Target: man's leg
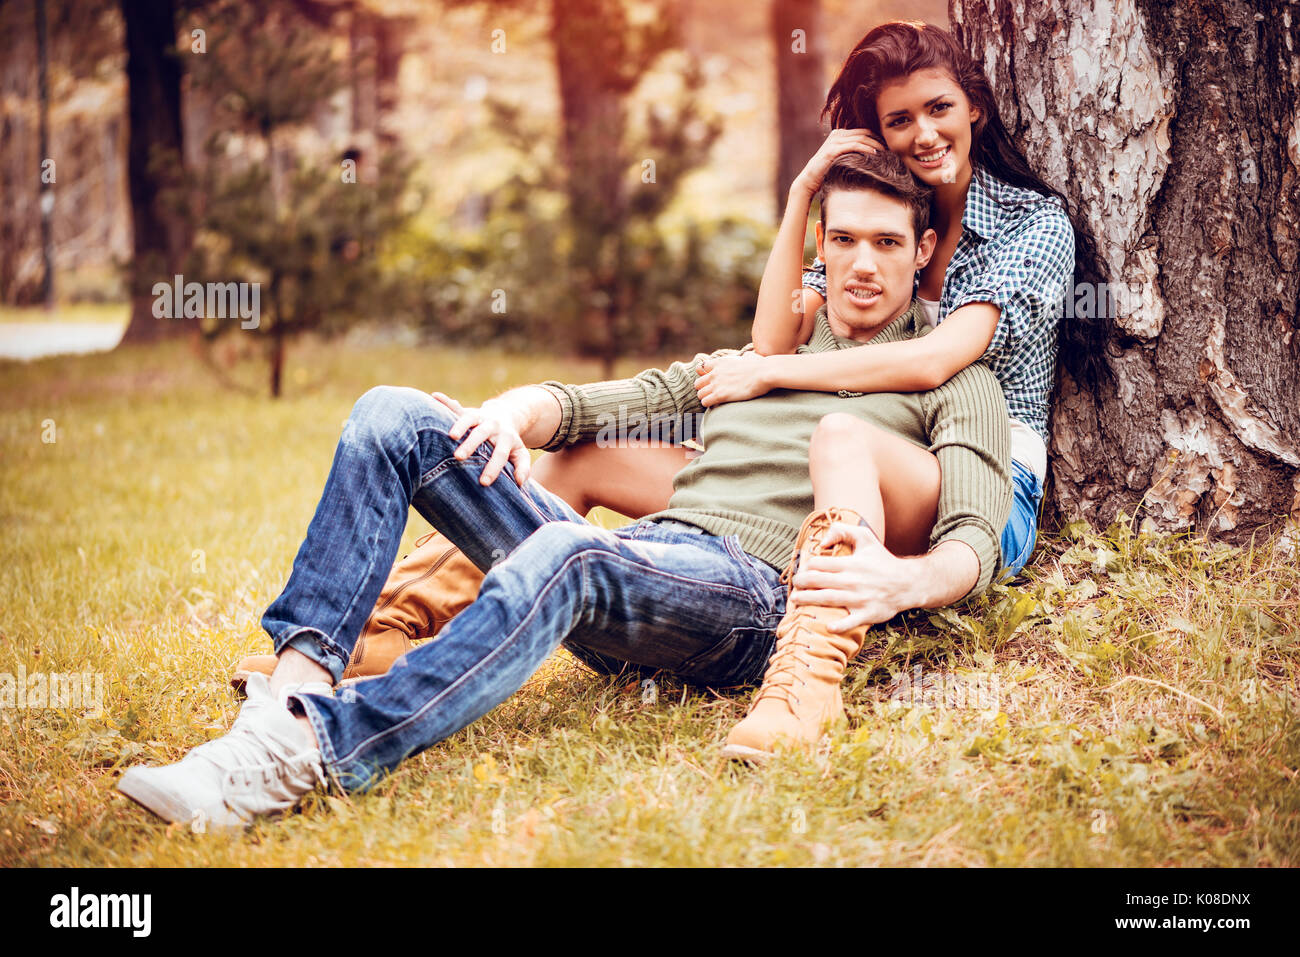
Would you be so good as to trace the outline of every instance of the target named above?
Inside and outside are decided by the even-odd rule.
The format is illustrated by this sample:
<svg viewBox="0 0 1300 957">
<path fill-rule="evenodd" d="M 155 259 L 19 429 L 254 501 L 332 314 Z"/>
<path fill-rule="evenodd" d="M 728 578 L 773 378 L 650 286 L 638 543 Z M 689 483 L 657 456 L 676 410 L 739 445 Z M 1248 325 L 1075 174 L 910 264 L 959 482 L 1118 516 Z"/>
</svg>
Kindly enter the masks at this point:
<svg viewBox="0 0 1300 957">
<path fill-rule="evenodd" d="M 376 603 L 395 558 L 407 520 L 408 506 L 413 506 L 482 570 L 487 570 L 547 521 L 583 521 L 571 508 L 533 482 L 521 491 L 509 466 L 492 486 L 480 486 L 479 476 L 491 450 L 486 444 L 462 462 L 452 455 L 459 443 L 446 434 L 455 421 L 454 413 L 428 395 L 413 389 L 383 387 L 370 390 L 357 402 L 339 440 L 329 477 L 286 587 L 261 619 L 282 661 L 271 681 L 274 690 L 312 664 L 327 673 L 332 684 L 340 680 L 354 645 Z M 280 675 L 288 660 L 294 671 Z"/>
<path fill-rule="evenodd" d="M 348 688 L 333 697 L 305 694 L 290 697 L 306 711 L 328 773 L 348 790 L 364 790 L 403 760 L 465 727 L 515 692 L 562 641 L 639 666 L 669 670 L 697 683 L 725 686 L 755 681 L 765 666 L 783 609 L 783 590 L 777 572 L 740 552 L 735 541 L 641 524 L 610 532 L 587 525 L 554 523 L 537 530 L 505 561 L 487 573 L 478 600 L 451 622 L 437 639 L 415 648 L 384 676 Z"/>
<path fill-rule="evenodd" d="M 341 435 L 328 481 L 286 587 L 262 619 L 281 656 L 272 687 L 261 674 L 249 679 L 249 697 L 230 733 L 191 751 L 180 763 L 160 768 L 130 768 L 117 783 L 121 791 L 167 819 L 189 823 L 199 819 L 221 827 L 237 827 L 252 816 L 284 808 L 320 777 L 320 756 L 284 705 L 283 694 L 307 682 L 321 690 L 338 681 L 392 564 L 411 504 L 485 570 L 549 521 L 582 522 L 571 509 L 536 485 L 520 490 L 509 466 L 490 487 L 478 482 L 490 450 L 485 444 L 463 461 L 453 456 L 460 443 L 447 435 L 456 418 L 432 397 L 412 389 L 378 388 L 359 399 Z"/>
<path fill-rule="evenodd" d="M 372 677 L 385 673 L 396 659 L 410 650 L 415 643 L 431 638 L 475 599 L 484 574 L 460 550 L 434 529 L 417 540 L 409 553 L 394 563 L 378 599 L 353 650 L 343 681 Z M 270 676 L 280 660 L 273 654 L 255 654 L 241 657 L 235 667 L 230 685 L 240 692 L 251 674 L 260 673 Z"/>
<path fill-rule="evenodd" d="M 432 637 L 475 598 L 483 574 L 436 530 L 417 542 L 411 554 L 394 564 L 342 678 L 372 677 L 386 672 L 396 658 L 410 649 L 413 643 Z M 636 519 L 667 507 L 676 473 L 689 461 L 686 449 L 678 446 L 654 447 L 602 447 L 587 441 L 557 452 L 543 454 L 534 464 L 531 479 L 565 501 L 580 516 L 597 504 Z M 280 661 L 276 654 L 241 657 L 235 668 L 231 686 L 240 691 L 250 674 L 256 671 L 270 676 Z M 329 680 L 328 674 L 321 669 L 296 680 Z M 588 656 L 583 660 L 599 670 L 609 670 L 596 659 Z M 284 657 L 298 654 L 290 649 Z"/>
</svg>

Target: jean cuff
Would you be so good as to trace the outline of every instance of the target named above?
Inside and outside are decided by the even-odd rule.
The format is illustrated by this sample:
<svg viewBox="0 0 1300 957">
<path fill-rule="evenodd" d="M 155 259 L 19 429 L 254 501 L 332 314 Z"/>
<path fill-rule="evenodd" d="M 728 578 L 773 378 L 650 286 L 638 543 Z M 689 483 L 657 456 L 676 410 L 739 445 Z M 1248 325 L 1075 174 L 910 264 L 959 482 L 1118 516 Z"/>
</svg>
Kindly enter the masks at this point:
<svg viewBox="0 0 1300 957">
<path fill-rule="evenodd" d="M 347 652 L 322 633 L 311 628 L 300 628 L 272 640 L 277 656 L 286 648 L 292 648 L 309 658 L 330 672 L 333 684 L 337 685 L 341 681 L 349 656 Z"/>
<path fill-rule="evenodd" d="M 292 693 L 287 696 L 288 701 L 296 703 L 301 709 L 315 735 L 323 769 L 332 787 L 345 792 L 336 769 L 337 756 L 325 729 L 325 724 L 320 715 L 313 695 Z"/>
</svg>

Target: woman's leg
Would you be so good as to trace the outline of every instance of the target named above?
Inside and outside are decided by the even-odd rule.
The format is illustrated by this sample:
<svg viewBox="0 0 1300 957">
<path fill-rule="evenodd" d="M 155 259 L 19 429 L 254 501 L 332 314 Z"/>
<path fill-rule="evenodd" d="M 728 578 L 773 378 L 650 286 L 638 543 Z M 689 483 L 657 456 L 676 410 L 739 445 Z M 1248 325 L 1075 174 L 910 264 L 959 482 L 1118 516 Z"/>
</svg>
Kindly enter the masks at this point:
<svg viewBox="0 0 1300 957">
<path fill-rule="evenodd" d="M 550 492 L 560 497 L 580 514 L 585 515 L 595 506 L 602 506 L 635 519 L 665 509 L 672 494 L 674 477 L 689 460 L 688 450 L 680 446 L 600 447 L 592 441 L 575 445 L 558 452 L 544 454 L 533 466 L 532 477 Z"/>
<path fill-rule="evenodd" d="M 931 453 L 846 413 L 833 413 L 820 419 L 810 442 L 809 464 L 814 493 L 814 511 L 804 523 L 795 546 L 800 568 L 810 557 L 843 555 L 853 551 L 847 543 L 825 544 L 830 523 L 862 517 L 889 550 L 898 556 L 926 552 L 937 511 L 941 467 Z M 723 755 L 752 761 L 769 756 L 782 743 L 813 747 L 823 732 L 845 716 L 840 687 L 847 664 L 863 649 L 870 626 L 864 623 L 845 630 L 833 630 L 848 612 L 844 607 L 805 604 L 792 589 L 778 630 L 776 647 L 748 716 L 729 732 Z"/>
<path fill-rule="evenodd" d="M 924 554 L 929 548 L 929 538 L 936 518 L 941 475 L 938 459 L 930 452 L 847 413 L 833 413 L 820 420 L 810 444 L 810 466 L 816 510 L 834 506 L 850 508 L 862 515 L 887 548 L 896 555 Z"/>
</svg>

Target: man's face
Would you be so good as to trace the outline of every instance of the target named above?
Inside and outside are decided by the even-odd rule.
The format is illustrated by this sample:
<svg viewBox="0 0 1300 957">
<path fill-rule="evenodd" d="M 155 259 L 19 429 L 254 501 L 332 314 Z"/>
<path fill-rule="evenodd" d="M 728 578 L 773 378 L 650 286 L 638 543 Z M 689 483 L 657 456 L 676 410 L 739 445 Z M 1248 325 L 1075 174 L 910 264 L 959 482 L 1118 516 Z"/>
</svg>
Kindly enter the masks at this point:
<svg viewBox="0 0 1300 957">
<path fill-rule="evenodd" d="M 913 297 L 913 275 L 928 262 L 936 239 L 933 230 L 926 230 L 919 243 L 914 238 L 910 209 L 905 202 L 870 189 L 833 190 L 824 201 L 824 221 L 816 225 L 817 250 L 827 269 L 827 317 L 835 335 L 865 341 L 904 311 Z"/>
</svg>

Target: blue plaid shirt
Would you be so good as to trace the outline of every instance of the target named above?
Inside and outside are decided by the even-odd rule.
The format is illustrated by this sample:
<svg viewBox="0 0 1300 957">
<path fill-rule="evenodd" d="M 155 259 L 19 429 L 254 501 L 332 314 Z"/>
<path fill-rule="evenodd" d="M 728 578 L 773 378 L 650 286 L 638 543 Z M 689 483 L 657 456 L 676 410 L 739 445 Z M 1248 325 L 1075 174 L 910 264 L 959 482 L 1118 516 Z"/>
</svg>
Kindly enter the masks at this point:
<svg viewBox="0 0 1300 957">
<path fill-rule="evenodd" d="M 1067 214 L 1056 199 L 1006 184 L 984 171 L 977 171 L 968 189 L 962 232 L 945 274 L 939 309 L 940 321 L 956 308 L 974 302 L 992 303 L 1001 309 L 997 329 L 983 358 L 1001 383 L 1010 416 L 1029 425 L 1046 443 L 1050 393 L 1052 389 L 1058 345 L 1058 323 L 1064 298 L 1073 283 L 1075 235 Z M 803 285 L 826 297 L 825 264 L 818 258 L 803 275 Z"/>
</svg>

